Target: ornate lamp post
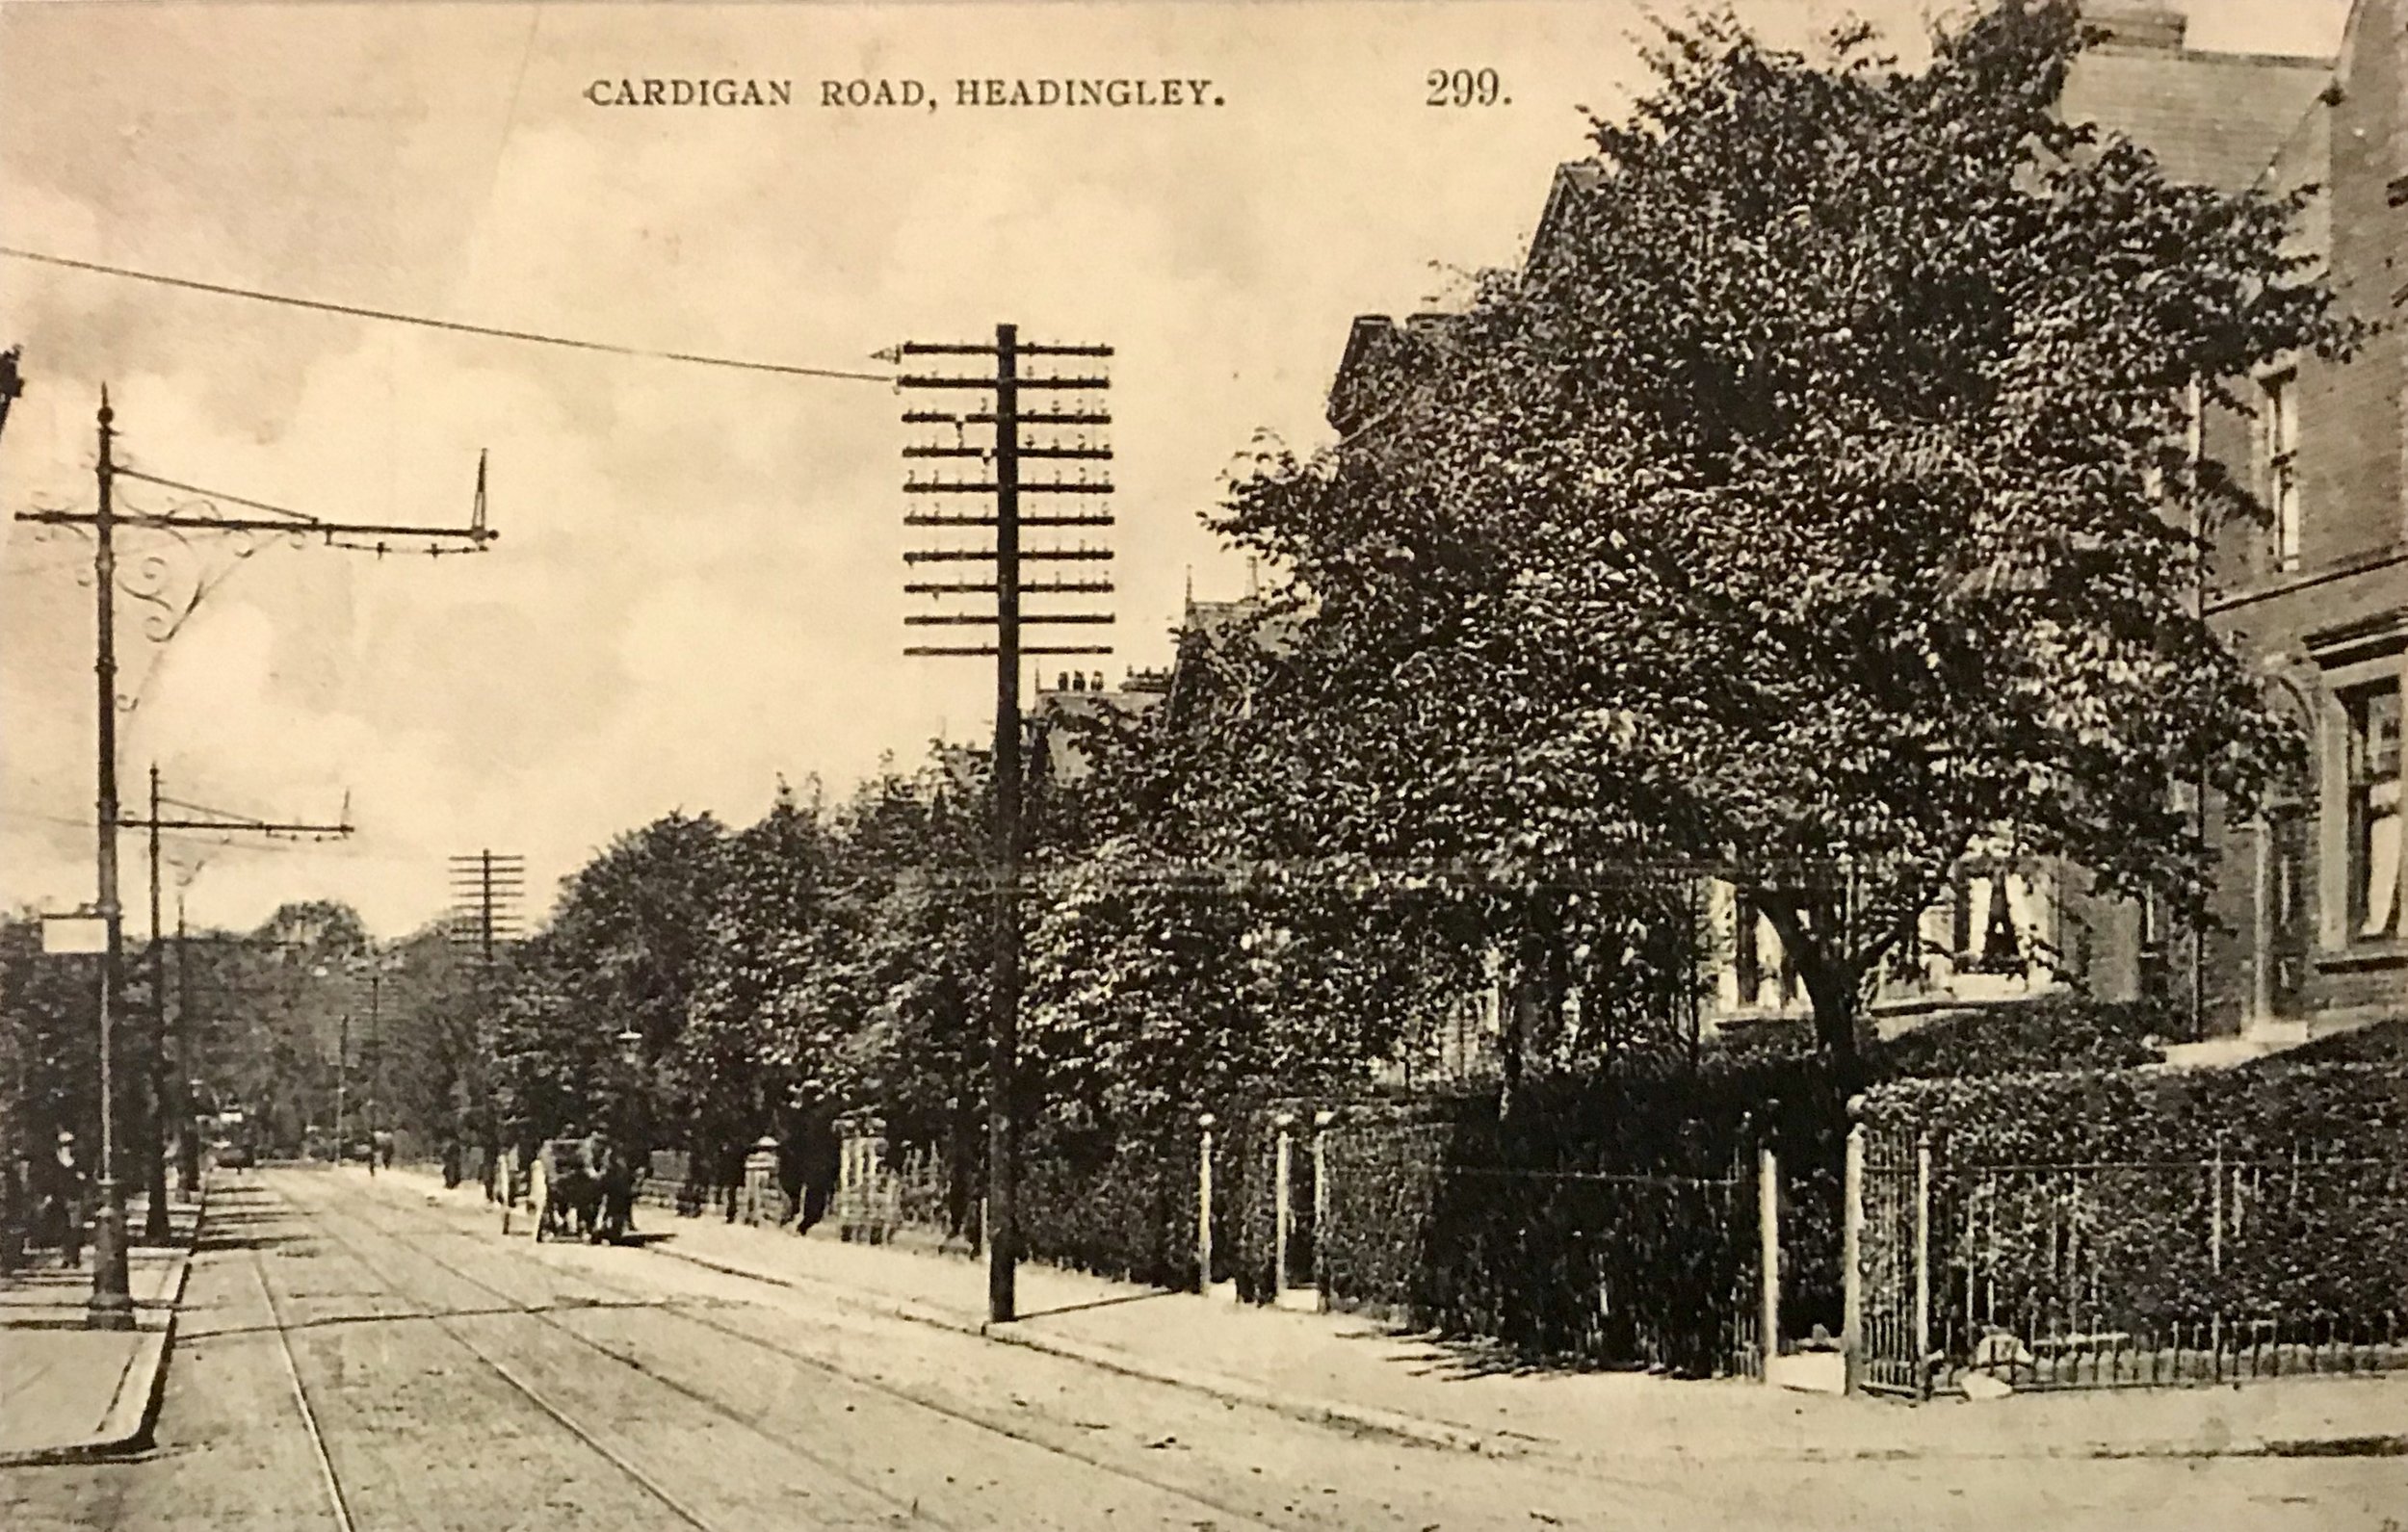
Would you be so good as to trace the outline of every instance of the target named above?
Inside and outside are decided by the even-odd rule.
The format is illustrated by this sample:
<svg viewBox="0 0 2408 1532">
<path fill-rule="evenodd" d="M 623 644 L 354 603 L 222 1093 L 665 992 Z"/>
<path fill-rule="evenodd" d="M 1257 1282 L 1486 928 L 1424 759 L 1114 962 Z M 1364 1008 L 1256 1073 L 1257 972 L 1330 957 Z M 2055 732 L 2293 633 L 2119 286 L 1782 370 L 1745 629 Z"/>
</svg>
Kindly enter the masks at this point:
<svg viewBox="0 0 2408 1532">
<path fill-rule="evenodd" d="M 121 526 L 167 533 L 182 541 L 187 532 L 232 536 L 234 558 L 247 558 L 266 537 L 301 545 L 308 540 L 382 555 L 397 537 L 425 541 L 431 554 L 482 551 L 496 534 L 486 524 L 484 465 L 481 455 L 472 518 L 465 527 L 428 527 L 324 520 L 160 478 L 115 463 L 115 415 L 104 384 L 97 413 L 96 508 L 39 508 L 15 512 L 12 520 L 48 528 L 90 527 L 94 544 L 97 829 L 95 910 L 105 930 L 98 991 L 98 1034 L 101 1146 L 93 1236 L 95 1270 L 87 1321 L 95 1328 L 131 1329 L 135 1323 L 128 1281 L 123 1188 L 118 1175 L 117 1012 L 121 1002 L 122 911 L 119 897 L 117 837 L 122 827 L 117 777 L 117 714 L 134 704 L 118 696 L 115 633 L 115 591 L 120 573 L 115 535 Z M 179 611 L 170 596 L 170 560 L 150 555 L 138 559 L 127 579 L 127 593 L 159 609 L 147 627 L 152 642 L 168 642 L 220 577 L 196 580 Z M 197 497 L 194 507 L 169 511 L 117 511 L 113 486 L 119 476 Z M 0 423 L 22 387 L 17 351 L 0 353 Z M 227 515 L 213 502 L 221 500 L 256 515 Z"/>
<path fill-rule="evenodd" d="M 106 930 L 98 988 L 98 1027 L 101 1144 L 95 1189 L 98 1204 L 93 1219 L 93 1285 L 87 1311 L 87 1325 L 97 1330 L 134 1329 L 122 1185 L 118 1177 L 118 1103 L 116 1099 L 115 1011 L 118 998 L 121 929 L 117 839 L 119 831 L 116 729 L 118 705 L 114 637 L 117 569 L 113 531 L 113 414 L 104 386 L 98 415 L 97 510 L 93 521 L 95 545 L 97 745 L 97 907 Z"/>
</svg>

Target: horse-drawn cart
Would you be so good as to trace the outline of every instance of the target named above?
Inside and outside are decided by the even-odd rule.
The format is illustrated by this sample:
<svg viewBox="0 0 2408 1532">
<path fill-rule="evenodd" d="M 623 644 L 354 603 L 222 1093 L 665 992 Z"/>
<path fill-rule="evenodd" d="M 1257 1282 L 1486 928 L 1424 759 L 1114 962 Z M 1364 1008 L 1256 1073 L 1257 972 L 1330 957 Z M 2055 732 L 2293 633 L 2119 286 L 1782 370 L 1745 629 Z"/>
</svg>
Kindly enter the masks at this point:
<svg viewBox="0 0 2408 1532">
<path fill-rule="evenodd" d="M 635 1156 L 601 1134 L 578 1137 L 544 1140 L 504 1201 L 504 1233 L 511 1233 L 513 1207 L 525 1208 L 535 1241 L 581 1234 L 590 1242 L 616 1241 L 629 1233 L 637 1173 Z"/>
</svg>

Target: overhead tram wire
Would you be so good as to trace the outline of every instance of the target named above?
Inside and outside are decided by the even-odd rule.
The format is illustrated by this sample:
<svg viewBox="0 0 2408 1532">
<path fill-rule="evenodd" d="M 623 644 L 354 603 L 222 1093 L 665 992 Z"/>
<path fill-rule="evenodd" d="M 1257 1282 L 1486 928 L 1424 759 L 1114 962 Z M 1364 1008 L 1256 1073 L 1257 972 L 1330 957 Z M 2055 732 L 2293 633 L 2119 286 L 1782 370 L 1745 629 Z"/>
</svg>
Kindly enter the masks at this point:
<svg viewBox="0 0 2408 1532">
<path fill-rule="evenodd" d="M 644 348 L 501 326 L 494 326 L 318 299 L 72 258 L 13 247 L 0 246 L 0 256 L 37 264 L 334 315 L 631 358 L 669 361 L 781 376 L 892 384 L 896 374 L 762 361 L 705 353 Z"/>
</svg>

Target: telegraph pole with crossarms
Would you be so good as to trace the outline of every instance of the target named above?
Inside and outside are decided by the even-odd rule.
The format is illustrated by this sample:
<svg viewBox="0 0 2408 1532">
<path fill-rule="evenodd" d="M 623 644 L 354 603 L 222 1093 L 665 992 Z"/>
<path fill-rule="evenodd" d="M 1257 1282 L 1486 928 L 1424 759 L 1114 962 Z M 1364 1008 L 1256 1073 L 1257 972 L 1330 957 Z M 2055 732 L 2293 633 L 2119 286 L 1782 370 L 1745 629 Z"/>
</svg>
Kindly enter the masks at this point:
<svg viewBox="0 0 2408 1532">
<path fill-rule="evenodd" d="M 987 503 L 970 511 L 912 509 L 904 521 L 941 543 L 905 552 L 906 564 L 991 564 L 993 580 L 913 580 L 903 589 L 940 603 L 969 598 L 972 605 L 906 615 L 907 626 L 992 628 L 993 643 L 912 645 L 907 655 L 993 657 L 996 664 L 993 982 L 989 1044 L 989 1133 L 984 1237 L 989 1251 L 989 1320 L 1008 1323 L 1016 1316 L 1015 1274 L 1020 1246 L 1017 1197 L 1017 1049 L 1021 981 L 1019 910 L 1022 767 L 1019 671 L 1022 656 L 1110 654 L 1109 643 L 1024 643 L 1024 628 L 1110 625 L 1112 613 L 1070 610 L 1062 598 L 1111 593 L 1112 583 L 1099 577 L 1025 580 L 1025 564 L 1092 564 L 1112 558 L 1109 547 L 1055 541 L 1069 529 L 1110 528 L 1114 518 L 1102 508 L 1022 511 L 1022 495 L 1063 496 L 1068 506 L 1094 506 L 1112 489 L 1108 475 L 1090 466 L 1112 457 L 1101 435 L 1111 417 L 1100 406 L 1052 403 L 1053 396 L 1089 400 L 1110 386 L 1101 364 L 1113 354 L 1109 346 L 1029 344 L 1009 324 L 998 325 L 993 345 L 905 343 L 897 357 L 978 363 L 977 373 L 904 374 L 900 388 L 943 397 L 984 396 L 986 408 L 911 408 L 902 417 L 907 426 L 951 428 L 953 439 L 905 445 L 907 495 L 967 498 Z M 1043 546 L 1024 546 L 1021 534 L 1032 528 L 1057 530 Z M 1026 610 L 1021 599 L 1031 594 L 1055 598 L 1049 610 Z M 964 464 L 968 477 L 948 475 L 947 462 Z"/>
</svg>

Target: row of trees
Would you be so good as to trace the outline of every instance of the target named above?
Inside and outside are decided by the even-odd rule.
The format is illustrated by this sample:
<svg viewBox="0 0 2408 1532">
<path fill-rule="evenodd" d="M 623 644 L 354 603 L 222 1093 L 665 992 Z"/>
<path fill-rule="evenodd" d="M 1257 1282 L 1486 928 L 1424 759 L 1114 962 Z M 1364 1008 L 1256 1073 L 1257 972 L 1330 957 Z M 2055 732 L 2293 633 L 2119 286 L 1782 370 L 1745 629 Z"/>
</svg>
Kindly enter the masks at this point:
<svg viewBox="0 0 2408 1532">
<path fill-rule="evenodd" d="M 1322 1085 L 1420 1047 L 1424 1019 L 1492 975 L 1505 985 L 1505 1075 L 1584 1058 L 1677 1014 L 1696 977 L 1696 880 L 1722 877 L 1770 919 L 1806 985 L 1833 1088 L 1855 1082 L 1861 1001 L 1968 848 L 1993 838 L 2195 913 L 2212 869 L 2185 788 L 2248 815 L 2296 768 L 2300 747 L 2238 653 L 2192 608 L 2217 530 L 2264 512 L 2244 487 L 2184 452 L 2186 399 L 2235 408 L 2221 381 L 2296 351 L 2343 354 L 2361 332 L 2284 247 L 2294 203 L 2171 182 L 2144 149 L 2059 119 L 2054 108 L 2083 36 L 2070 3 L 2010 0 L 1938 37 L 1927 67 L 1899 69 L 1857 28 L 1810 58 L 1712 18 L 1665 33 L 1651 91 L 1621 120 L 1593 122 L 1599 171 L 1523 269 L 1487 274 L 1463 315 L 1399 340 L 1351 389 L 1366 402 L 1347 437 L 1309 457 L 1262 443 L 1210 522 L 1274 573 L 1262 609 L 1240 631 L 1192 635 L 1160 705 L 1077 723 L 1081 773 L 1036 787 L 1026 1033 L 1040 1117 L 1108 1127 L 1148 1123 L 1254 1084 Z M 484 989 L 429 976 L 392 1060 L 396 1104 L 427 1125 L 498 1139 L 510 1122 L 557 1126 L 641 1100 L 652 1139 L 715 1152 L 850 1107 L 877 1111 L 899 1135 L 977 1155 L 987 963 L 986 791 L 978 761 L 941 748 L 919 769 L 889 769 L 842 802 L 790 791 L 748 828 L 678 813 L 623 836 L 569 881 L 553 919 Z M 615 1039 L 641 1038 L 634 1079 Z"/>
<path fill-rule="evenodd" d="M 1669 31 L 1652 58 L 1657 84 L 1624 120 L 1593 122 L 1600 171 L 1521 270 L 1488 274 L 1465 314 L 1401 338 L 1354 389 L 1362 425 L 1309 458 L 1266 443 L 1237 478 L 1214 527 L 1276 573 L 1251 629 L 1192 636 L 1163 705 L 1082 725 L 1086 773 L 1043 800 L 1031 923 L 1029 1044 L 1051 1109 L 1131 1121 L 1264 1081 L 1353 1074 L 1414 1044 L 1417 1019 L 1493 973 L 1505 983 L 1505 1073 L 1596 1053 L 1609 1025 L 1671 1014 L 1696 972 L 1692 896 L 1701 871 L 1729 881 L 1775 926 L 1805 985 L 1834 1088 L 1856 1083 L 1862 1001 L 1970 848 L 2073 860 L 2107 893 L 2148 894 L 2197 919 L 2213 868 L 2197 792 L 2246 818 L 2293 776 L 2302 749 L 2241 655 L 2193 606 L 2220 529 L 2264 512 L 2244 485 L 2186 451 L 2189 402 L 2238 409 L 2222 382 L 2300 351 L 2343 355 L 2363 332 L 2285 246 L 2296 201 L 2172 182 L 2144 148 L 2059 118 L 2055 103 L 2085 37 L 2071 4 L 2008 1 L 1938 37 L 1927 67 L 1901 70 L 1857 27 L 1813 57 L 1769 47 L 1724 19 Z M 882 779 L 836 811 L 791 798 L 742 834 L 674 818 L 630 837 L 579 877 L 536 959 L 554 978 L 510 1024 L 565 1060 L 623 1021 L 641 1028 L 688 1112 L 732 1129 L 797 1102 L 870 1104 L 918 1136 L 960 1138 L 975 1106 L 986 909 L 976 889 L 983 803 L 935 767 Z"/>
<path fill-rule="evenodd" d="M 128 943 L 114 1015 L 115 1171 L 122 1186 L 137 1192 L 150 1181 L 146 1163 L 160 1155 L 170 1182 L 183 1133 L 181 1058 L 204 1083 L 190 1099 L 196 1114 L 212 1115 L 221 1104 L 243 1104 L 257 1121 L 249 1130 L 270 1144 L 299 1147 L 313 1123 L 324 1129 L 343 1078 L 335 1061 L 350 998 L 341 980 L 368 943 L 355 916 L 338 904 L 288 905 L 253 933 L 200 932 L 186 942 Z M 47 1193 L 58 1134 L 73 1133 L 82 1169 L 96 1170 L 102 1136 L 99 1104 L 98 955 L 45 953 L 40 920 L 28 911 L 0 922 L 0 1250 L 22 1234 L 36 1204 Z M 353 1077 L 353 1103 L 364 1101 L 364 1079 Z M 370 1041 L 363 1004 L 357 1046 Z"/>
</svg>

